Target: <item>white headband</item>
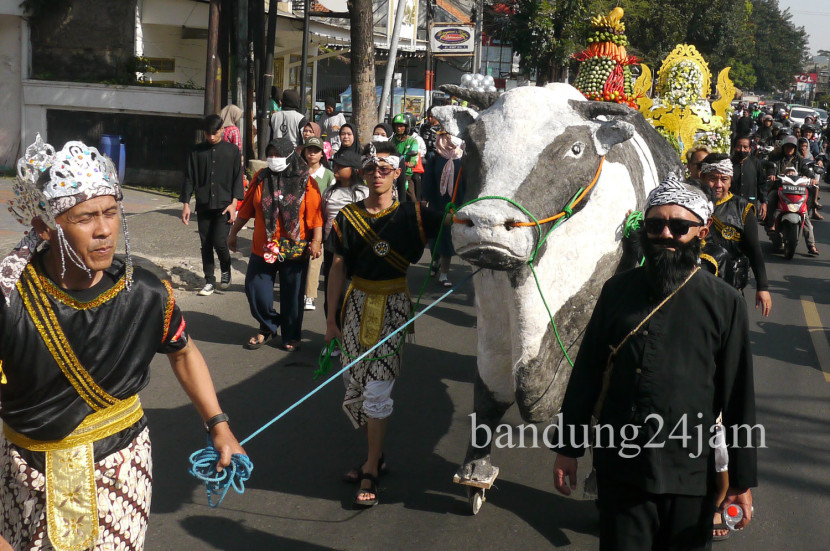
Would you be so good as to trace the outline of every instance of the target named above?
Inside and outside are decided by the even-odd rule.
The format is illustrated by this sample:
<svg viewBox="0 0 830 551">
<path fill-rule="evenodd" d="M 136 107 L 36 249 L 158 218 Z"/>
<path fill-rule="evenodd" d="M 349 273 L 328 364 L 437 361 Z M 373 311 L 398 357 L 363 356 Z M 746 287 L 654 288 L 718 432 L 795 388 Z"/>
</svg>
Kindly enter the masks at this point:
<svg viewBox="0 0 830 551">
<path fill-rule="evenodd" d="M 362 157 L 362 164 L 364 168 L 370 165 L 377 165 L 381 161 L 382 161 L 390 165 L 393 169 L 397 169 L 400 164 L 400 157 L 396 156 L 378 157 L 374 144 L 369 143 L 368 149 L 368 154 L 363 156 Z"/>
<path fill-rule="evenodd" d="M 712 172 L 716 172 L 724 175 L 733 176 L 733 166 L 732 162 L 728 157 L 716 163 L 702 163 L 700 173 L 705 174 Z"/>
<path fill-rule="evenodd" d="M 646 202 L 645 213 L 652 207 L 675 204 L 685 208 L 695 214 L 704 222 L 710 218 L 714 208 L 711 201 L 706 198 L 702 191 L 682 182 L 674 173 L 670 173 L 649 195 Z"/>
</svg>

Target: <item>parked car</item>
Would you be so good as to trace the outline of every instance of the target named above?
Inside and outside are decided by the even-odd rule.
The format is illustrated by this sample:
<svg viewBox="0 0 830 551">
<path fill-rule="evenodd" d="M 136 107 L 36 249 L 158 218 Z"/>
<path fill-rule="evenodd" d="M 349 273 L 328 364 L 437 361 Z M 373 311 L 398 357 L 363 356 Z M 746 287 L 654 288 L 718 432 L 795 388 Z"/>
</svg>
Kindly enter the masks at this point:
<svg viewBox="0 0 830 551">
<path fill-rule="evenodd" d="M 789 120 L 793 123 L 804 124 L 804 120 L 807 116 L 811 116 L 818 117 L 819 115 L 817 111 L 812 108 L 804 106 L 793 105 L 790 109 Z"/>
</svg>

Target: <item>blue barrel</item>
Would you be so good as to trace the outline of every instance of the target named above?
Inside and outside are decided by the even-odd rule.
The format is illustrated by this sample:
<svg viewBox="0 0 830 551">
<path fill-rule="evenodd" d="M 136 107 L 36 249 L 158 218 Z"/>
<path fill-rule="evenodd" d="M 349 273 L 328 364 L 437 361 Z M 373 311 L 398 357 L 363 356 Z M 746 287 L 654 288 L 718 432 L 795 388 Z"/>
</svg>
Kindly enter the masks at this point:
<svg viewBox="0 0 830 551">
<path fill-rule="evenodd" d="M 125 149 L 125 145 L 123 137 L 119 135 L 102 134 L 99 144 L 99 151 L 111 158 L 116 166 L 118 173 L 119 182 L 123 183 L 126 163 Z"/>
</svg>

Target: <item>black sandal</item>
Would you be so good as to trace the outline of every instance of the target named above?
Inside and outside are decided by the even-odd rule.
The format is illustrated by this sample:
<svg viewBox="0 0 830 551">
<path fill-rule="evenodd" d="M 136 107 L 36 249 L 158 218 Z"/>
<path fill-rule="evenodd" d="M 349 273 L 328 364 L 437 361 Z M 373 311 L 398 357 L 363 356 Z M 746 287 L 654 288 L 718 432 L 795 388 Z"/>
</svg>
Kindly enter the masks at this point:
<svg viewBox="0 0 830 551">
<path fill-rule="evenodd" d="M 342 481 L 349 483 L 359 483 L 363 474 L 362 468 L 362 464 L 342 474 Z M 387 474 L 389 471 L 388 467 L 385 462 L 385 457 L 383 453 L 378 462 L 378 476 Z M 353 473 L 356 476 L 352 476 Z"/>
<path fill-rule="evenodd" d="M 377 479 L 375 476 L 368 473 L 362 473 L 360 479 L 361 480 L 369 480 L 371 484 L 370 488 L 359 488 L 355 497 L 353 504 L 353 508 L 364 509 L 370 508 L 378 504 L 378 498 Z M 373 494 L 375 498 L 369 499 L 358 499 L 365 494 Z"/>
<path fill-rule="evenodd" d="M 244 348 L 250 350 L 255 350 L 260 348 L 274 338 L 274 334 L 259 333 L 251 338 L 256 338 L 261 335 L 264 337 L 262 341 L 251 343 L 250 340 L 243 345 Z"/>
</svg>

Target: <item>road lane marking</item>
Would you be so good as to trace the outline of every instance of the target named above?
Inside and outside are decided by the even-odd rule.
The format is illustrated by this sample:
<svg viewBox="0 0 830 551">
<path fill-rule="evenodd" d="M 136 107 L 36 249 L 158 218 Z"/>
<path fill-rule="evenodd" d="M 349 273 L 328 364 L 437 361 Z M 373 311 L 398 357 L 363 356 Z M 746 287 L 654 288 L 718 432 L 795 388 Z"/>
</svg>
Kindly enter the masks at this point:
<svg viewBox="0 0 830 551">
<path fill-rule="evenodd" d="M 825 328 L 822 323 L 816 306 L 812 297 L 802 296 L 800 297 L 809 333 L 822 371 L 826 382 L 830 382 L 830 343 L 828 343 L 825 333 Z"/>
</svg>

